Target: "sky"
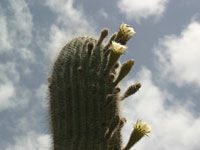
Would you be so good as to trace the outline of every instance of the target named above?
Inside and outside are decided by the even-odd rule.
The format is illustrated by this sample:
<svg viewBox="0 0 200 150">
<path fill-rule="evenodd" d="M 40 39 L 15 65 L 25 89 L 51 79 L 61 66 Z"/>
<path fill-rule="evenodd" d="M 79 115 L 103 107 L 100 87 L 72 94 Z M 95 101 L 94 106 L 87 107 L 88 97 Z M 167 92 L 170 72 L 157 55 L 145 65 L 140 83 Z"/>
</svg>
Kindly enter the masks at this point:
<svg viewBox="0 0 200 150">
<path fill-rule="evenodd" d="M 143 86 L 138 92 L 121 103 L 121 115 L 125 117 L 127 121 L 122 131 L 124 146 L 127 142 L 130 134 L 133 129 L 133 124 L 139 119 L 146 121 L 152 128 L 152 132 L 135 145 L 132 149 L 141 150 L 199 150 L 200 144 L 200 98 L 200 58 L 200 0 L 150 0 L 146 1 L 136 0 L 103 0 L 99 1 L 89 0 L 80 1 L 76 0 L 0 0 L 0 121 L 0 150 L 46 150 L 50 149 L 51 137 L 49 131 L 47 106 L 48 102 L 47 94 L 48 92 L 48 84 L 47 79 L 50 74 L 52 65 L 62 47 L 71 39 L 77 36 L 88 35 L 97 38 L 102 28 L 109 28 L 110 35 L 118 30 L 119 26 L 122 22 L 130 25 L 137 32 L 127 44 L 128 49 L 120 59 L 121 63 L 133 58 L 135 62 L 133 69 L 126 79 L 121 83 L 122 91 L 135 82 L 140 82 Z"/>
</svg>

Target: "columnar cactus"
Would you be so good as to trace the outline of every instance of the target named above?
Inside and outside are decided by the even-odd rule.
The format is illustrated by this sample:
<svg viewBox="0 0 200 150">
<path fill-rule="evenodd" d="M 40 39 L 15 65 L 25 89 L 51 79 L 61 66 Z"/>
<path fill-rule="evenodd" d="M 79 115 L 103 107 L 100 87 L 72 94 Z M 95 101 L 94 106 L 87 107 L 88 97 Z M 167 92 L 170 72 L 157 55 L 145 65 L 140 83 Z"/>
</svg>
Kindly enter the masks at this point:
<svg viewBox="0 0 200 150">
<path fill-rule="evenodd" d="M 53 150 L 122 150 L 122 140 L 120 131 L 126 121 L 126 119 L 120 116 L 119 107 L 120 101 L 133 94 L 142 86 L 139 82 L 132 85 L 122 94 L 120 92 L 119 82 L 129 73 L 134 63 L 133 59 L 126 62 L 121 65 L 118 60 L 121 54 L 123 54 L 127 47 L 125 45 L 127 42 L 135 32 L 131 27 L 125 24 L 122 24 L 119 29 L 118 33 L 112 35 L 108 43 L 104 46 L 103 41 L 108 34 L 108 29 L 103 29 L 98 40 L 90 37 L 80 37 L 73 39 L 63 48 L 54 64 L 51 75 L 49 79 L 49 109 L 53 143 Z M 135 143 L 130 139 L 124 150 L 130 149 Z"/>
</svg>

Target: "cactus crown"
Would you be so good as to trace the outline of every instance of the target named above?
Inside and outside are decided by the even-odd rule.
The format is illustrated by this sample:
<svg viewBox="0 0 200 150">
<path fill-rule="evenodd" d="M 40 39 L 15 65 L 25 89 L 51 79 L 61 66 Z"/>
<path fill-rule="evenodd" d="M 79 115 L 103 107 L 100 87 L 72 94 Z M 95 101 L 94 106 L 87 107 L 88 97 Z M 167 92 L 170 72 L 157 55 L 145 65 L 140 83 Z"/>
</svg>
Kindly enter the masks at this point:
<svg viewBox="0 0 200 150">
<path fill-rule="evenodd" d="M 122 140 L 120 131 L 126 121 L 126 119 L 120 116 L 119 109 L 120 101 L 133 94 L 142 86 L 139 82 L 132 85 L 126 90 L 124 94 L 120 94 L 120 88 L 118 84 L 130 71 L 135 61 L 131 60 L 121 65 L 118 60 L 120 56 L 127 48 L 125 45 L 132 35 L 134 30 L 126 29 L 130 26 L 123 26 L 123 34 L 119 29 L 119 32 L 112 35 L 109 41 L 106 45 L 102 45 L 103 41 L 108 34 L 108 29 L 103 29 L 98 40 L 90 37 L 80 37 L 73 39 L 64 46 L 54 64 L 49 82 L 49 98 L 50 96 L 49 108 L 53 143 L 53 150 L 122 150 Z"/>
</svg>

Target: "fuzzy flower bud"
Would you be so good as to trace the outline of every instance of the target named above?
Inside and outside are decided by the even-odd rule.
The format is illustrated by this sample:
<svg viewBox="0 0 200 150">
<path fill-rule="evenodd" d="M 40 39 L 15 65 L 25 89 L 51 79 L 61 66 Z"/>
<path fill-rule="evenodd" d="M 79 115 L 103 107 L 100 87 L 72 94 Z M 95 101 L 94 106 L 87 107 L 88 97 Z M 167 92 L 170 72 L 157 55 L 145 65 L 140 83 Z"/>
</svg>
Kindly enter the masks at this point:
<svg viewBox="0 0 200 150">
<path fill-rule="evenodd" d="M 121 54 L 125 52 L 124 51 L 128 48 L 126 46 L 122 45 L 121 44 L 114 41 L 112 41 L 112 43 L 109 49 L 110 49 L 111 53 L 110 54 L 109 62 L 105 72 L 109 72 L 110 70 L 117 61 Z"/>
<path fill-rule="evenodd" d="M 147 123 L 142 120 L 138 120 L 134 126 L 134 130 L 135 130 L 143 135 L 143 136 L 147 134 L 148 133 L 152 132 L 151 127 L 151 126 L 147 124 Z"/>
<path fill-rule="evenodd" d="M 121 54 L 128 48 L 126 46 L 122 45 L 119 43 L 112 41 L 112 43 L 111 48 L 110 48 L 113 53 Z"/>
<path fill-rule="evenodd" d="M 119 29 L 122 35 L 128 35 L 129 37 L 136 33 L 133 28 L 126 24 L 123 23 L 121 24 Z"/>
<path fill-rule="evenodd" d="M 123 45 L 125 45 L 128 40 L 132 37 L 132 35 L 136 33 L 133 28 L 126 24 L 122 23 L 119 28 L 118 34 L 117 35 L 115 39 L 115 41 L 121 43 Z"/>
<path fill-rule="evenodd" d="M 142 120 L 138 120 L 134 126 L 134 129 L 125 148 L 122 150 L 128 150 L 138 142 L 142 137 L 148 133 L 152 132 L 151 127 L 151 126 L 147 124 L 147 123 Z"/>
</svg>

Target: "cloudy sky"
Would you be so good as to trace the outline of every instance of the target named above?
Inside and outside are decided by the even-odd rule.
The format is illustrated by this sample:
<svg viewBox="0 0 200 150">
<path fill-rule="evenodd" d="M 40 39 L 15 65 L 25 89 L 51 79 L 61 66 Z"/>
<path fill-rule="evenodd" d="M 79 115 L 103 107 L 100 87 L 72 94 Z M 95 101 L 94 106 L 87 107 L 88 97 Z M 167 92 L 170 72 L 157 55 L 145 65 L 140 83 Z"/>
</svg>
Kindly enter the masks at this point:
<svg viewBox="0 0 200 150">
<path fill-rule="evenodd" d="M 149 123 L 152 127 L 152 132 L 149 136 L 142 139 L 135 147 L 136 150 L 199 150 L 200 144 L 200 104 L 200 25 L 200 0 L 150 0 L 146 1 L 136 0 L 103 0 L 99 1 L 89 0 L 80 1 L 76 0 L 1 0 L 0 3 L 0 150 L 48 150 L 50 145 L 50 139 L 48 127 L 47 101 L 47 79 L 52 64 L 60 50 L 64 46 L 68 40 L 79 35 L 90 35 L 97 37 L 101 29 L 106 27 L 110 29 L 110 34 L 117 31 L 119 26 L 123 22 L 129 24 L 135 29 L 136 33 L 132 39 L 127 44 L 128 48 L 126 53 L 120 58 L 121 62 L 134 58 L 135 62 L 133 69 L 126 80 L 121 83 L 122 88 L 126 88 L 131 84 L 138 81 L 142 83 L 142 87 L 139 92 L 122 103 L 121 107 L 123 116 L 127 118 L 127 122 L 123 129 L 123 139 L 125 145 L 132 130 L 133 125 L 138 119 L 142 119 Z"/>
</svg>

